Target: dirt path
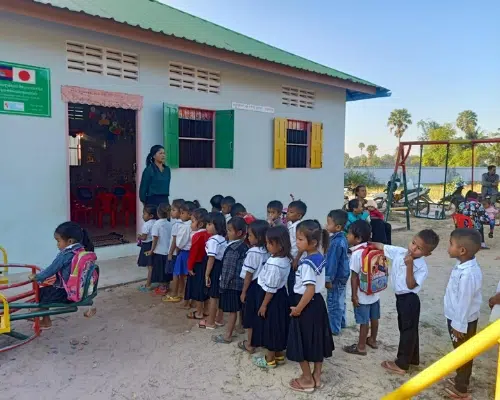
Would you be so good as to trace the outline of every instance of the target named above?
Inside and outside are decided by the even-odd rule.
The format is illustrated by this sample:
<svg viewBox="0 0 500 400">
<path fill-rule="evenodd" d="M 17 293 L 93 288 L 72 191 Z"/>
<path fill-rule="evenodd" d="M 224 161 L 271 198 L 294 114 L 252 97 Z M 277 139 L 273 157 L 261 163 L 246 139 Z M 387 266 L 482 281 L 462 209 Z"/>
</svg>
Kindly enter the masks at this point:
<svg viewBox="0 0 500 400">
<path fill-rule="evenodd" d="M 394 358 L 398 341 L 398 335 L 394 296 L 389 289 L 383 294 L 380 338 L 382 345 L 378 351 L 372 350 L 367 357 L 349 356 L 341 350 L 341 346 L 355 341 L 357 333 L 350 305 L 348 311 L 349 328 L 335 341 L 336 349 L 332 358 L 326 362 L 324 376 L 325 388 L 309 396 L 292 393 L 287 387 L 289 380 L 298 374 L 299 366 L 291 362 L 272 371 L 261 371 L 252 366 L 249 356 L 241 352 L 235 344 L 215 345 L 210 340 L 211 333 L 197 328 L 195 323 L 186 319 L 184 310 L 162 303 L 160 299 L 138 292 L 133 285 L 100 292 L 97 303 L 99 311 L 95 318 L 87 320 L 80 313 L 55 319 L 53 330 L 43 333 L 42 337 L 22 348 L 0 355 L 0 399 L 30 400 L 35 399 L 121 400 L 186 399 L 303 399 L 376 399 L 403 383 L 407 378 L 387 374 L 379 365 L 383 360 Z M 451 225 L 450 221 L 413 220 L 412 232 L 397 232 L 394 238 L 395 244 L 405 245 L 418 229 L 425 226 L 435 228 L 441 236 L 441 244 L 429 259 L 430 275 L 420 295 L 422 301 L 421 334 L 422 367 L 427 366 L 451 350 L 443 315 L 443 295 L 453 261 L 449 259 L 446 250 Z M 496 354 L 494 350 L 475 360 L 472 385 L 474 398 L 480 400 L 493 399 Z M 489 312 L 486 301 L 494 292 L 500 276 L 499 262 L 494 260 L 500 246 L 497 238 L 489 241 L 492 250 L 480 252 L 479 258 L 484 274 L 484 301 L 480 322 L 481 328 L 487 323 Z M 441 386 L 437 385 L 416 398 L 419 399 L 441 399 Z M 21 321 L 15 325 L 22 330 L 29 328 L 28 322 Z"/>
</svg>

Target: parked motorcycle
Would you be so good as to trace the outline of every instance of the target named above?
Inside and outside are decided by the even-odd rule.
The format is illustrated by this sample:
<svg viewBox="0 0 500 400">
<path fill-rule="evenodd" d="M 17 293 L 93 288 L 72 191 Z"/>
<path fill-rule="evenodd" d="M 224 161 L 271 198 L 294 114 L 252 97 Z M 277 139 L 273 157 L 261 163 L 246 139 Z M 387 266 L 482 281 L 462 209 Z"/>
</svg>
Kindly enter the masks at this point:
<svg viewBox="0 0 500 400">
<path fill-rule="evenodd" d="M 398 177 L 394 182 L 389 181 L 384 192 L 375 194 L 373 197 L 379 209 L 386 209 L 389 194 L 392 190 L 393 195 L 391 207 L 400 207 L 405 206 L 405 191 L 401 190 L 398 194 L 397 191 L 402 185 L 401 181 Z M 418 186 L 414 185 L 413 180 L 407 180 L 407 190 L 408 204 L 410 208 L 416 208 L 417 202 L 422 201 L 426 203 L 431 201 L 429 197 L 430 189 L 425 187 L 421 184 Z"/>
</svg>

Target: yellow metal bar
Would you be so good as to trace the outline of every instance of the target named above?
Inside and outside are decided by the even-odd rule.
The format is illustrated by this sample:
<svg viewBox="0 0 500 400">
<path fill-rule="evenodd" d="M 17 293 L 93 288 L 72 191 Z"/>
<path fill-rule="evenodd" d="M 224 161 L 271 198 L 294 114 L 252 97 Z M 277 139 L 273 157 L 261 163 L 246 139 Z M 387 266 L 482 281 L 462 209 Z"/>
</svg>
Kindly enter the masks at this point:
<svg viewBox="0 0 500 400">
<path fill-rule="evenodd" d="M 7 275 L 8 271 L 8 266 L 6 266 L 8 263 L 8 258 L 6 250 L 2 247 L 0 245 L 0 252 L 2 253 L 3 259 L 3 264 L 5 265 L 3 268 L 3 273 L 0 271 L 0 284 L 7 284 L 8 282 L 8 278 L 4 277 L 1 276 L 2 274 L 5 275 Z"/>
<path fill-rule="evenodd" d="M 10 320 L 9 305 L 6 298 L 2 295 L 0 293 L 0 300 L 3 304 L 3 315 L 0 315 L 0 334 L 6 333 L 10 332 Z"/>
<path fill-rule="evenodd" d="M 498 341 L 499 345 L 498 352 L 497 370 L 496 389 L 495 396 L 495 400 L 500 400 L 500 340 Z"/>
<path fill-rule="evenodd" d="M 398 400 L 409 399 L 445 377 L 460 367 L 497 344 L 500 338 L 500 320 L 497 320 L 465 343 L 461 346 L 445 356 L 408 381 L 396 390 L 382 398 L 382 400 Z M 497 386 L 497 395 L 496 400 L 500 400 L 498 389 Z"/>
</svg>

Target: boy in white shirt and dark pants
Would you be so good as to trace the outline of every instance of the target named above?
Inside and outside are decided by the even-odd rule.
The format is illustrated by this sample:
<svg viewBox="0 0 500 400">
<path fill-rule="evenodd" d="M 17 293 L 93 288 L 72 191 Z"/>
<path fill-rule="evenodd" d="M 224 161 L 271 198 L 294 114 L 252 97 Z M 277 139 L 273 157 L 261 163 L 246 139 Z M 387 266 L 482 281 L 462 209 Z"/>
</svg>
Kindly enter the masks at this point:
<svg viewBox="0 0 500 400">
<path fill-rule="evenodd" d="M 476 334 L 477 326 L 482 300 L 482 273 L 475 256 L 481 247 L 481 235 L 476 229 L 456 229 L 451 233 L 448 251 L 451 258 L 456 258 L 458 261 L 451 273 L 444 297 L 444 312 L 447 319 L 449 333 L 454 348 L 459 347 Z M 473 398 L 467 393 L 472 371 L 472 360 L 457 370 L 455 378 L 446 380 L 449 384 L 445 390 L 450 398 L 467 399 Z"/>
<path fill-rule="evenodd" d="M 428 274 L 428 268 L 424 257 L 429 256 L 439 243 L 439 237 L 433 230 L 427 229 L 418 233 L 409 244 L 407 248 L 385 245 L 378 243 L 373 245 L 384 251 L 385 257 L 390 260 L 390 280 L 396 296 L 396 305 L 398 317 L 398 325 L 400 337 L 396 361 L 384 361 L 381 366 L 391 372 L 403 375 L 409 370 L 410 365 L 419 365 L 420 361 L 419 350 L 419 336 L 420 300 L 418 294 Z"/>
</svg>

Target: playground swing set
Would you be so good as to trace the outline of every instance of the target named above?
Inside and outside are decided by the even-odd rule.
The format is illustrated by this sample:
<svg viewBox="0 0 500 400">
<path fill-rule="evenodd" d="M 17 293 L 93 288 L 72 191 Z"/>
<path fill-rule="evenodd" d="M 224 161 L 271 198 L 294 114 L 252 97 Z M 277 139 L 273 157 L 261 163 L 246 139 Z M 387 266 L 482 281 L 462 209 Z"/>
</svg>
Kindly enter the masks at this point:
<svg viewBox="0 0 500 400">
<path fill-rule="evenodd" d="M 405 211 L 407 229 L 410 230 L 410 215 L 411 207 L 408 199 L 407 170 L 406 162 L 413 146 L 420 146 L 420 154 L 416 203 L 414 209 L 414 216 L 418 218 L 437 219 L 442 220 L 446 218 L 445 207 L 446 209 L 446 189 L 448 173 L 450 148 L 451 145 L 470 145 L 472 152 L 471 162 L 472 174 L 471 186 L 474 190 L 474 176 L 475 146 L 479 144 L 487 144 L 500 143 L 500 139 L 490 139 L 461 140 L 437 141 L 410 141 L 400 142 L 394 170 L 389 185 L 387 207 L 385 213 L 386 221 L 392 211 Z M 421 185 L 422 165 L 423 147 L 427 145 L 441 145 L 446 146 L 445 167 L 445 173 L 443 187 L 443 195 L 442 200 L 436 203 L 431 201 L 430 199 L 422 200 L 420 195 Z M 395 186 L 400 167 L 402 178 L 404 203 L 404 207 L 391 207 L 394 197 L 395 190 L 392 190 Z M 436 209 L 434 215 L 430 211 L 431 204 Z M 421 212 L 427 208 L 427 213 Z"/>
<path fill-rule="evenodd" d="M 0 266 L 0 337 L 7 336 L 16 340 L 13 344 L 8 344 L 0 348 L 0 353 L 19 347 L 32 341 L 41 334 L 40 317 L 77 312 L 79 307 L 90 306 L 93 304 L 93 300 L 97 295 L 98 281 L 92 282 L 92 278 L 94 269 L 98 272 L 98 267 L 94 265 L 86 276 L 83 293 L 80 302 L 66 303 L 40 304 L 39 290 L 41 285 L 36 282 L 26 281 L 18 282 L 9 284 L 9 269 L 17 269 L 28 270 L 31 274 L 35 274 L 40 271 L 39 267 L 33 265 L 17 264 L 9 263 L 7 253 L 4 248 L 0 247 L 0 251 L 3 257 L 3 262 Z M 12 323 L 21 320 L 33 320 L 32 330 L 32 334 L 25 334 L 13 329 Z M 23 287 L 28 287 L 28 290 L 20 293 L 19 290 Z"/>
</svg>

